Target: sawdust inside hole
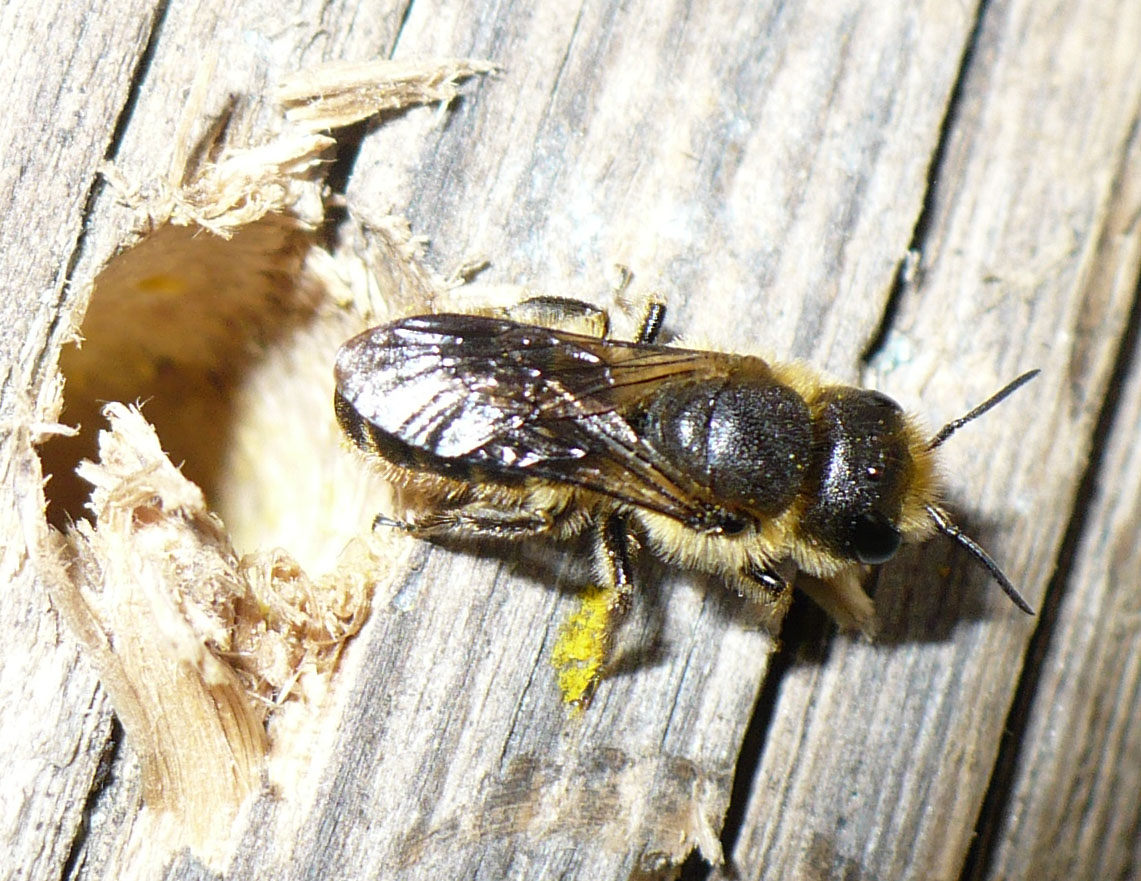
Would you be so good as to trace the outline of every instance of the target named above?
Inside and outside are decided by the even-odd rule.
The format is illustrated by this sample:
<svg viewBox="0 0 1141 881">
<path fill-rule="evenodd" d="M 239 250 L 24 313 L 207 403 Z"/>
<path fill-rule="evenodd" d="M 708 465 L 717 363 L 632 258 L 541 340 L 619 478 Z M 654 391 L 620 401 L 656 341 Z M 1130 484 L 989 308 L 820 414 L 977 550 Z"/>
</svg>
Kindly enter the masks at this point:
<svg viewBox="0 0 1141 881">
<path fill-rule="evenodd" d="M 59 529 L 84 516 L 90 487 L 74 474 L 79 460 L 96 458 L 96 434 L 107 426 L 100 410 L 106 401 L 139 402 L 172 462 L 204 490 L 210 506 L 222 516 L 239 552 L 274 546 L 286 547 L 303 565 L 329 566 L 355 526 L 328 515 L 335 488 L 355 485 L 331 410 L 331 366 L 335 351 L 352 326 L 305 265 L 316 236 L 290 218 L 273 214 L 225 239 L 197 228 L 165 225 L 112 260 L 98 276 L 81 328 L 82 346 L 66 346 L 59 361 L 65 380 L 63 422 L 82 429 L 76 438 L 55 437 L 40 449 L 47 481 L 48 520 Z"/>
</svg>

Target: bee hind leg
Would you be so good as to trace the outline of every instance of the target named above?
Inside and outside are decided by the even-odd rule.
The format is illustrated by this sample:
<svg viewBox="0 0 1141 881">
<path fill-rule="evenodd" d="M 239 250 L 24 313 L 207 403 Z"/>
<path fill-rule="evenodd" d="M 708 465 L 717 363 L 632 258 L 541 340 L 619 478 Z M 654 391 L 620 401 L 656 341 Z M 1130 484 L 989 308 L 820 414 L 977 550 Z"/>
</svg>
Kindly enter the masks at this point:
<svg viewBox="0 0 1141 881">
<path fill-rule="evenodd" d="M 599 527 L 599 538 L 598 543 L 602 566 L 609 582 L 607 586 L 614 592 L 617 611 L 623 616 L 628 612 L 634 590 L 632 568 L 630 557 L 628 525 L 624 516 L 616 514 L 610 514 L 605 517 Z"/>
<path fill-rule="evenodd" d="M 553 330 L 574 332 L 606 340 L 610 333 L 610 321 L 606 311 L 584 301 L 560 296 L 537 295 L 498 310 L 497 314 L 519 323 L 532 324 Z M 655 297 L 651 297 L 647 303 L 640 328 L 633 341 L 640 344 L 654 344 L 659 336 L 666 314 L 666 305 Z M 620 266 L 621 274 L 614 288 L 614 295 L 621 300 L 633 277 L 627 268 Z"/>
<path fill-rule="evenodd" d="M 373 529 L 382 526 L 398 529 L 420 538 L 443 537 L 507 539 L 527 538 L 548 533 L 560 526 L 565 518 L 563 511 L 554 512 L 544 509 L 503 509 L 480 503 L 475 503 L 455 508 L 425 514 L 413 521 L 396 520 L 379 513 L 373 522 Z"/>
<path fill-rule="evenodd" d="M 573 332 L 602 339 L 609 335 L 609 317 L 605 311 L 591 304 L 571 298 L 545 295 L 538 295 L 525 300 L 501 310 L 505 317 L 522 324 L 531 324 L 553 330 Z"/>
<path fill-rule="evenodd" d="M 559 638 L 552 652 L 551 662 L 558 672 L 558 683 L 565 702 L 580 707 L 587 705 L 605 673 L 615 635 L 630 608 L 634 587 L 628 530 L 625 518 L 617 514 L 608 514 L 597 525 L 596 565 L 600 584 L 591 586 L 582 593 L 578 610 L 571 615 L 562 627 Z"/>
</svg>

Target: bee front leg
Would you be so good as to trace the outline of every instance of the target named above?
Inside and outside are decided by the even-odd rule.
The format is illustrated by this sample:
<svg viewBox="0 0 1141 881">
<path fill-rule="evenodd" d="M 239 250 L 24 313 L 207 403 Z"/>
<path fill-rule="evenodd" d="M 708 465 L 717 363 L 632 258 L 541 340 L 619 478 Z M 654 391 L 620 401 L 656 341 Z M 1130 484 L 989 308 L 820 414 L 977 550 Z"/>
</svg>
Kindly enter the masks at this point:
<svg viewBox="0 0 1141 881">
<path fill-rule="evenodd" d="M 751 562 L 738 571 L 735 581 L 740 594 L 755 603 L 763 610 L 764 618 L 772 625 L 777 624 L 778 616 L 788 609 L 792 597 L 791 582 L 796 570 L 791 565 L 782 570 L 771 564 Z"/>
<path fill-rule="evenodd" d="M 780 600 L 788 591 L 790 586 L 789 581 L 771 565 L 763 565 L 751 564 L 741 571 L 742 578 L 751 589 L 745 591 L 750 598 L 764 602 L 772 602 Z"/>
</svg>

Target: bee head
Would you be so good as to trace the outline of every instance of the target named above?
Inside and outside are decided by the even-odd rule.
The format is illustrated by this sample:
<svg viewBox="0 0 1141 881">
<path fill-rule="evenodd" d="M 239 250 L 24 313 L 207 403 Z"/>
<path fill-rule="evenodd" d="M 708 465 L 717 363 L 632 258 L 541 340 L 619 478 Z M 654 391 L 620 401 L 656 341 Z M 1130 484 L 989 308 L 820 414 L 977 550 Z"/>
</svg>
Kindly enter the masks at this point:
<svg viewBox="0 0 1141 881">
<path fill-rule="evenodd" d="M 904 537 L 921 538 L 935 530 L 952 539 L 982 564 L 1012 601 L 1027 614 L 1033 612 L 992 558 L 972 539 L 964 533 L 935 502 L 932 452 L 962 426 L 983 414 L 1037 374 L 1038 370 L 1024 374 L 960 418 L 950 422 L 925 443 L 915 426 L 893 400 L 876 391 L 844 387 L 827 388 L 813 403 L 815 490 L 812 503 L 802 519 L 802 531 L 841 557 L 865 564 L 883 564 L 895 554 Z"/>
</svg>

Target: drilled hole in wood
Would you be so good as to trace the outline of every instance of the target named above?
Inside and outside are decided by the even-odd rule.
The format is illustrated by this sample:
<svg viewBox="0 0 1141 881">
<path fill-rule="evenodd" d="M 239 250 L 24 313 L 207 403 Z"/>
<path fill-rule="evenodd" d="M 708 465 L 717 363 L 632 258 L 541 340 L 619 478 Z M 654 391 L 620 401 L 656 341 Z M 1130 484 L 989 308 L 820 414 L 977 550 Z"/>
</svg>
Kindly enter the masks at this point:
<svg viewBox="0 0 1141 881">
<path fill-rule="evenodd" d="M 85 507 L 91 488 L 74 473 L 80 459 L 96 459 L 96 433 L 107 426 L 100 410 L 105 402 L 141 403 L 144 416 L 153 424 L 171 461 L 204 490 L 212 509 L 221 514 L 240 552 L 269 544 L 287 547 L 304 561 L 319 564 L 337 552 L 345 534 L 334 544 L 323 542 L 339 528 L 336 524 L 314 524 L 320 500 L 339 479 L 329 473 L 348 464 L 331 411 L 333 355 L 347 332 L 346 317 L 329 306 L 323 286 L 304 269 L 313 236 L 287 218 L 271 216 L 241 229 L 229 240 L 190 227 L 163 226 L 110 262 L 98 278 L 81 328 L 82 346 L 67 346 L 60 359 L 65 382 L 63 422 L 82 429 L 76 438 L 56 437 L 42 446 L 49 520 L 59 528 L 90 514 Z"/>
</svg>

